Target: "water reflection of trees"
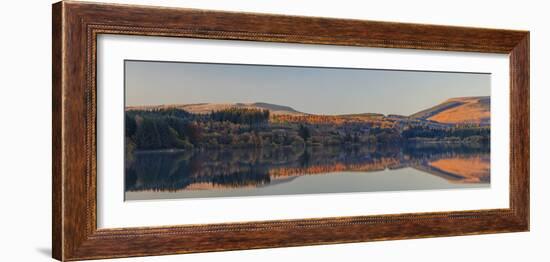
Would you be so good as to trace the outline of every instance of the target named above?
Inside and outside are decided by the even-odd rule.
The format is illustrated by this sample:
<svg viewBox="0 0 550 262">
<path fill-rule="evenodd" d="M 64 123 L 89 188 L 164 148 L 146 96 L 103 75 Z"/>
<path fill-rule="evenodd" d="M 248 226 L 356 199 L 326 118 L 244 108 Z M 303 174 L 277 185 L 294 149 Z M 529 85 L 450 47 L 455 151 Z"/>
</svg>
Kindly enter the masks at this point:
<svg viewBox="0 0 550 262">
<path fill-rule="evenodd" d="M 125 177 L 125 191 L 140 191 L 144 190 L 169 191 L 196 188 L 208 189 L 213 188 L 223 188 L 256 187 L 268 185 L 276 180 L 294 176 L 322 174 L 341 171 L 357 171 L 366 172 L 411 167 L 447 178 L 460 180 L 461 174 L 450 173 L 428 166 L 431 162 L 441 159 L 476 158 L 489 168 L 489 149 L 485 146 L 459 146 L 423 145 L 417 146 L 375 148 L 369 147 L 310 147 L 306 149 L 286 148 L 241 149 L 171 152 L 137 152 L 126 162 Z M 489 181 L 489 172 L 479 180 L 485 182 Z"/>
</svg>

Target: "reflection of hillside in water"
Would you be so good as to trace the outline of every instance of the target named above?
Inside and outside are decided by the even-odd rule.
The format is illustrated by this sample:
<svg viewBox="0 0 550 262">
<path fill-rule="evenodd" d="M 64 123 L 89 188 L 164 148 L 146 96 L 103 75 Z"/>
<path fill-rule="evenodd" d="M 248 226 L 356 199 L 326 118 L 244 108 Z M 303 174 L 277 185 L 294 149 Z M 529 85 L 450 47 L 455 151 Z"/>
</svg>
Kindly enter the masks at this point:
<svg viewBox="0 0 550 262">
<path fill-rule="evenodd" d="M 288 182 L 299 176 L 306 175 L 321 175 L 339 171 L 368 172 L 411 167 L 424 172 L 441 177 L 453 183 L 486 183 L 490 181 L 490 160 L 488 147 L 449 147 L 434 146 L 417 148 L 367 148 L 313 147 L 306 150 L 289 148 L 272 150 L 264 148 L 260 149 L 219 150 L 195 152 L 136 152 L 126 166 L 125 191 L 142 191 L 146 190 L 159 191 L 200 190 L 228 188 L 260 187 Z"/>
</svg>

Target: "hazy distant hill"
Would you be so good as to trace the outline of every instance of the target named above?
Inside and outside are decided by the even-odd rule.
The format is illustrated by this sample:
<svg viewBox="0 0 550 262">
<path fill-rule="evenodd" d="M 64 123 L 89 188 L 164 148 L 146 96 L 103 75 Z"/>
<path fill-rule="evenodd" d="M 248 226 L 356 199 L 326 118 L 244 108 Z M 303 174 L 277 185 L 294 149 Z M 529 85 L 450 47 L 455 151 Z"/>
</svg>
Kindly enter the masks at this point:
<svg viewBox="0 0 550 262">
<path fill-rule="evenodd" d="M 164 105 L 140 106 L 127 107 L 126 110 L 146 110 L 175 108 L 180 109 L 197 114 L 208 114 L 214 111 L 218 111 L 233 108 L 243 108 L 269 110 L 272 116 L 283 117 L 298 117 L 300 121 L 307 119 L 310 121 L 314 120 L 323 121 L 324 118 L 331 121 L 342 120 L 356 120 L 364 121 L 377 119 L 380 121 L 392 120 L 407 119 L 419 121 L 428 120 L 438 122 L 444 124 L 470 123 L 484 125 L 490 125 L 490 96 L 482 97 L 462 97 L 449 99 L 440 104 L 414 114 L 408 117 L 404 116 L 391 115 L 385 116 L 383 114 L 373 113 L 348 114 L 333 116 L 324 116 L 300 112 L 288 106 L 260 102 L 252 103 L 208 103 Z"/>
<path fill-rule="evenodd" d="M 232 108 L 244 108 L 261 109 L 265 109 L 269 110 L 272 115 L 308 115 L 291 108 L 292 107 L 266 103 L 258 102 L 256 103 L 203 103 L 195 104 L 173 105 L 163 105 L 145 106 L 141 106 L 127 107 L 128 110 L 146 110 L 166 108 L 176 108 L 185 110 L 192 113 L 201 114 L 205 114 L 210 113 L 213 111 L 217 111 Z"/>
<path fill-rule="evenodd" d="M 481 97 L 467 97 L 451 98 L 440 104 L 411 115 L 410 117 L 419 119 L 430 120 L 442 123 L 448 123 L 452 124 L 459 123 L 472 123 L 484 125 L 490 124 L 490 96 L 483 96 Z"/>
</svg>

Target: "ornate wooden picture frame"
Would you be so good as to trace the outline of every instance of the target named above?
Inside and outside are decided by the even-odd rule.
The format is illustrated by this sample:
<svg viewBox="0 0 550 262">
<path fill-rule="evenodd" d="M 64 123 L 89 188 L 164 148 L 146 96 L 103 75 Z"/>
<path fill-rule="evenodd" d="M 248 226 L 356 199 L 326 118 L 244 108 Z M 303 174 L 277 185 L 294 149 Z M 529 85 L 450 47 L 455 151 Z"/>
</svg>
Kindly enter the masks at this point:
<svg viewBox="0 0 550 262">
<path fill-rule="evenodd" d="M 53 70 L 52 91 L 53 161 L 53 257 L 62 261 L 215 251 L 401 239 L 529 231 L 529 32 L 505 30 L 306 17 L 211 11 L 189 9 L 103 4 L 66 1 L 53 4 L 53 45 L 52 50 Z M 510 208 L 467 211 L 397 214 L 237 223 L 209 224 L 117 229 L 97 229 L 96 138 L 96 65 L 97 39 L 100 34 L 155 36 L 312 44 L 492 53 L 508 54 L 510 61 L 510 157 Z"/>
</svg>

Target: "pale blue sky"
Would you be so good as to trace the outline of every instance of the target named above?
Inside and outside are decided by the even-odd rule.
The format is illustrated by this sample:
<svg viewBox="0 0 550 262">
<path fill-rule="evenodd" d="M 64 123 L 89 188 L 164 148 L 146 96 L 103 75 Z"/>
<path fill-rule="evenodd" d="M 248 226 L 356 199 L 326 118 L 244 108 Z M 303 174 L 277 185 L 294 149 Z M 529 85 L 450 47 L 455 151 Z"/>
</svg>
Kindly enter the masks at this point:
<svg viewBox="0 0 550 262">
<path fill-rule="evenodd" d="M 125 92 L 126 106 L 168 104 L 262 102 L 289 106 L 306 113 L 323 114 L 375 113 L 409 115 L 442 102 L 448 98 L 468 96 L 490 96 L 490 74 L 402 71 L 335 68 L 325 68 L 224 64 L 212 64 L 138 61 L 125 61 Z"/>
</svg>

